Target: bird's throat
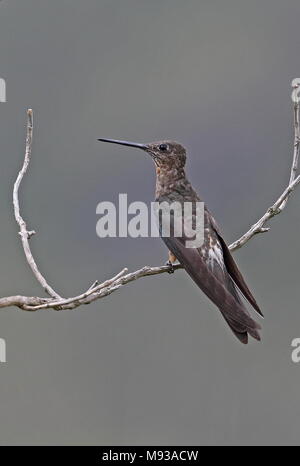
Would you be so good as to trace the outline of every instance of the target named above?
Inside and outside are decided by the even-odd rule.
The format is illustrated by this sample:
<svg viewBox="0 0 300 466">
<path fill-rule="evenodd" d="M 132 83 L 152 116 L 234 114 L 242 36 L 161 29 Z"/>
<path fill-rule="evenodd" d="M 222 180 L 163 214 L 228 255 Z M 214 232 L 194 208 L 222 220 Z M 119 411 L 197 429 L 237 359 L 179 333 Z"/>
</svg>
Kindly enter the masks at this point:
<svg viewBox="0 0 300 466">
<path fill-rule="evenodd" d="M 184 169 L 182 167 L 178 168 L 173 166 L 174 167 L 167 167 L 157 166 L 156 169 L 156 190 L 155 195 L 156 199 L 158 199 L 173 192 L 184 193 L 186 190 L 191 188 L 190 184 L 187 179 Z"/>
</svg>

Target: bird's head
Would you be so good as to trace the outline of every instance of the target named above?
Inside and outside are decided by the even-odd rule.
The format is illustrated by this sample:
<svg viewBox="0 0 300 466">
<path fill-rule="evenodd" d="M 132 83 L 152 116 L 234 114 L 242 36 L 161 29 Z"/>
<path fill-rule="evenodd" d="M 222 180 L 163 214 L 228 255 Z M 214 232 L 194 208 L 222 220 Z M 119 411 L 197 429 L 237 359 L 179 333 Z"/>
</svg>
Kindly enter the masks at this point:
<svg viewBox="0 0 300 466">
<path fill-rule="evenodd" d="M 186 158 L 186 151 L 184 147 L 180 144 L 174 141 L 158 141 L 147 144 L 136 143 L 127 141 L 123 141 L 111 139 L 99 139 L 99 141 L 117 144 L 141 149 L 149 154 L 152 158 L 156 166 L 161 169 L 170 169 L 172 168 L 181 169 L 185 166 Z"/>
</svg>

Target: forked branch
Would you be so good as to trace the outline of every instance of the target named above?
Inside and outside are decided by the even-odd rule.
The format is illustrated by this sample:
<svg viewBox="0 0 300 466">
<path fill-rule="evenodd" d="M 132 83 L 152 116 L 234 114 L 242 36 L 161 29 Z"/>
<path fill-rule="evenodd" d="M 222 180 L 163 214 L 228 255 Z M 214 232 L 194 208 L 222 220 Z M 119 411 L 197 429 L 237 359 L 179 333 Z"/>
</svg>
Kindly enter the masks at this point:
<svg viewBox="0 0 300 466">
<path fill-rule="evenodd" d="M 62 297 L 50 286 L 45 278 L 40 271 L 32 254 L 29 242 L 35 231 L 28 231 L 26 223 L 20 214 L 19 189 L 23 179 L 28 169 L 31 158 L 32 146 L 33 122 L 33 113 L 30 108 L 27 112 L 27 130 L 25 155 L 23 165 L 21 170 L 14 185 L 13 196 L 13 203 L 15 218 L 20 230 L 19 232 L 21 239 L 23 248 L 27 262 L 37 280 L 49 297 L 30 297 L 17 295 L 13 296 L 0 298 L 0 308 L 14 306 L 27 311 L 35 311 L 41 309 L 48 309 L 61 310 L 74 309 L 80 306 L 89 304 L 99 299 L 109 295 L 123 286 L 142 277 L 170 272 L 170 267 L 165 265 L 157 267 L 152 267 L 146 266 L 131 273 L 125 268 L 116 275 L 100 284 L 96 281 L 84 292 L 76 296 L 69 298 Z M 293 90 L 292 97 L 294 108 L 294 142 L 292 163 L 289 182 L 286 188 L 274 203 L 270 206 L 259 220 L 243 235 L 228 247 L 233 251 L 242 247 L 255 235 L 269 231 L 265 226 L 268 221 L 283 211 L 291 194 L 300 182 L 300 174 L 297 175 L 298 167 L 300 144 L 299 113 L 299 99 L 298 95 L 300 84 L 300 79 L 295 79 L 292 83 Z M 182 268 L 181 265 L 175 265 L 174 269 Z"/>
</svg>

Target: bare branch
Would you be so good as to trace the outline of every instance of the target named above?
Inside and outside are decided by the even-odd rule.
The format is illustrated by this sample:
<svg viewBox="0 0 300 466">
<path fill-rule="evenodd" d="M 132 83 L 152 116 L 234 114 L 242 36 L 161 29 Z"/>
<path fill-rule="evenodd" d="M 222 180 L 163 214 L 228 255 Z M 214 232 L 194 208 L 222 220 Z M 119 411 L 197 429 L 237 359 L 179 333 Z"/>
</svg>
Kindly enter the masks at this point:
<svg viewBox="0 0 300 466">
<path fill-rule="evenodd" d="M 290 176 L 289 184 L 274 204 L 268 208 L 264 215 L 243 235 L 229 246 L 229 250 L 233 251 L 242 247 L 256 234 L 268 232 L 270 228 L 264 228 L 265 224 L 269 220 L 283 211 L 291 194 L 299 183 L 300 179 L 299 174 L 296 178 L 298 167 L 300 145 L 299 118 L 299 99 L 298 95 L 300 84 L 300 80 L 295 78 L 292 82 L 293 93 L 292 94 L 292 99 L 294 103 L 294 144 L 293 157 Z"/>
<path fill-rule="evenodd" d="M 233 251 L 240 248 L 246 244 L 253 236 L 259 233 L 264 233 L 270 230 L 263 227 L 266 223 L 266 222 L 283 211 L 282 204 L 287 200 L 296 187 L 300 182 L 300 174 L 284 191 L 281 195 L 276 201 L 254 225 L 242 236 L 228 247 Z"/>
<path fill-rule="evenodd" d="M 299 101 L 298 92 L 300 84 L 300 79 L 294 79 L 291 84 L 293 90 L 292 95 L 292 99 L 294 103 L 294 146 L 293 159 L 291 168 L 290 179 L 289 184 L 292 184 L 296 177 L 297 172 L 298 168 L 299 155 L 300 143 L 299 120 Z M 286 205 L 288 200 L 288 196 L 280 207 L 281 212 Z"/>
<path fill-rule="evenodd" d="M 29 243 L 29 239 L 34 235 L 35 231 L 28 231 L 26 224 L 20 213 L 19 196 L 19 188 L 24 176 L 26 173 L 30 162 L 32 147 L 33 119 L 33 113 L 30 108 L 27 112 L 27 127 L 26 146 L 24 162 L 21 170 L 14 185 L 13 194 L 13 201 L 15 218 L 20 228 L 20 234 L 24 251 L 27 261 L 33 272 L 36 278 L 48 295 L 54 298 L 58 299 L 60 298 L 59 294 L 54 291 L 40 272 L 33 257 Z"/>
<path fill-rule="evenodd" d="M 33 118 L 33 114 L 32 110 L 28 110 L 27 115 L 27 131 L 25 156 L 23 166 L 14 185 L 13 200 L 15 217 L 20 229 L 20 234 L 26 259 L 34 275 L 39 283 L 51 298 L 31 297 L 21 296 L 19 295 L 0 298 L 0 308 L 5 308 L 11 306 L 15 306 L 27 311 L 35 311 L 41 309 L 48 309 L 61 310 L 74 309 L 82 305 L 86 305 L 111 294 L 125 285 L 140 278 L 165 273 L 170 272 L 170 266 L 166 265 L 158 267 L 150 267 L 146 266 L 140 269 L 130 273 L 125 269 L 121 270 L 118 274 L 100 284 L 96 281 L 89 287 L 87 291 L 74 297 L 68 298 L 62 298 L 48 283 L 39 270 L 32 254 L 29 244 L 29 239 L 36 233 L 33 231 L 28 231 L 26 224 L 20 213 L 19 196 L 19 188 L 30 162 L 32 146 Z M 269 220 L 283 211 L 291 194 L 300 182 L 300 175 L 297 176 L 300 146 L 299 105 L 300 107 L 298 94 L 300 85 L 300 80 L 294 80 L 292 83 L 293 90 L 294 114 L 294 144 L 292 165 L 291 167 L 289 184 L 271 207 L 269 207 L 262 217 L 242 236 L 228 247 L 233 251 L 242 247 L 255 235 L 269 231 L 265 225 Z M 179 263 L 171 267 L 175 270 L 183 268 Z"/>
<path fill-rule="evenodd" d="M 49 298 L 30 297 L 22 296 L 16 295 L 18 296 L 12 296 L 8 297 L 0 298 L 0 308 L 7 308 L 5 307 L 15 306 L 21 308 L 22 310 L 24 306 L 37 306 L 45 303 L 46 302 L 51 301 L 51 299 Z"/>
<path fill-rule="evenodd" d="M 41 309 L 54 308 L 62 308 L 62 307 L 66 308 L 67 305 L 77 303 L 79 304 L 85 301 L 85 299 L 94 294 L 99 294 L 103 288 L 108 288 L 112 285 L 116 285 L 119 278 L 125 274 L 129 270 L 125 268 L 114 277 L 98 285 L 93 288 L 90 288 L 85 292 L 78 296 L 66 299 L 51 300 L 51 301 L 44 304 L 40 304 L 36 306 L 25 306 L 28 308 L 25 310 L 36 310 L 35 308 Z"/>
<path fill-rule="evenodd" d="M 10 306 L 16 306 L 23 310 L 30 311 L 35 311 L 41 309 L 70 310 L 80 306 L 89 304 L 99 299 L 109 295 L 123 286 L 131 282 L 143 277 L 165 273 L 170 271 L 170 266 L 152 267 L 146 266 L 136 271 L 124 275 L 128 270 L 124 269 L 114 277 L 104 282 L 100 285 L 94 288 L 90 288 L 87 292 L 73 298 L 57 300 L 46 298 L 15 296 L 0 299 L 0 308 L 4 308 Z M 172 266 L 174 270 L 182 268 L 181 264 L 177 264 Z"/>
</svg>

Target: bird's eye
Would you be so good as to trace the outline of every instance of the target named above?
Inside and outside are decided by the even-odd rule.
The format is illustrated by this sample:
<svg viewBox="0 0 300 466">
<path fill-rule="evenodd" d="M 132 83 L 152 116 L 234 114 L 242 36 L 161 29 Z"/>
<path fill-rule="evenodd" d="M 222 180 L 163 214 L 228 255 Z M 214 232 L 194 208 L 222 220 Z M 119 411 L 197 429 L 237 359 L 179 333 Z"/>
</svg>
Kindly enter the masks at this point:
<svg viewBox="0 0 300 466">
<path fill-rule="evenodd" d="M 166 144 L 160 144 L 159 149 L 160 151 L 165 152 L 168 150 L 168 145 Z"/>
</svg>

